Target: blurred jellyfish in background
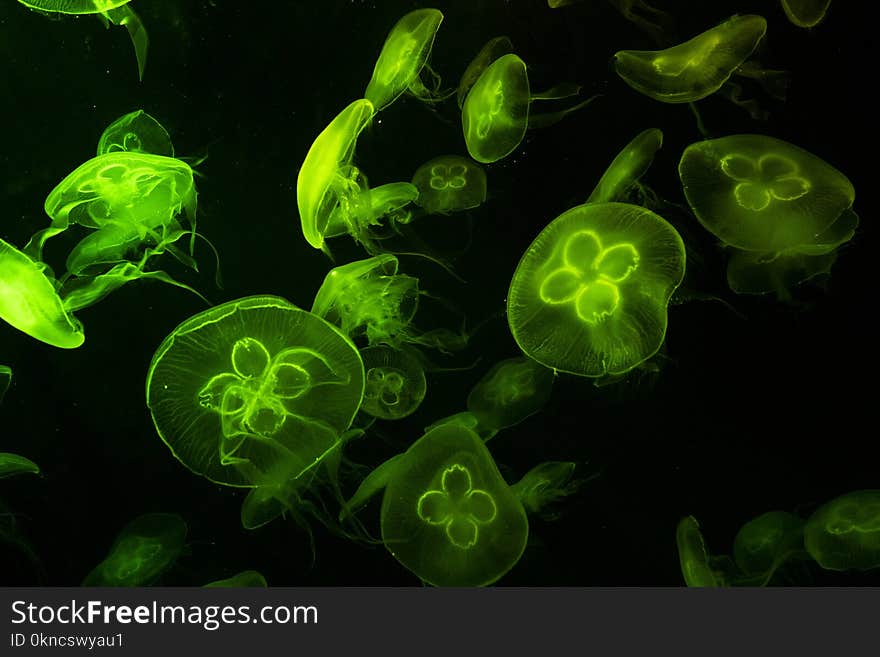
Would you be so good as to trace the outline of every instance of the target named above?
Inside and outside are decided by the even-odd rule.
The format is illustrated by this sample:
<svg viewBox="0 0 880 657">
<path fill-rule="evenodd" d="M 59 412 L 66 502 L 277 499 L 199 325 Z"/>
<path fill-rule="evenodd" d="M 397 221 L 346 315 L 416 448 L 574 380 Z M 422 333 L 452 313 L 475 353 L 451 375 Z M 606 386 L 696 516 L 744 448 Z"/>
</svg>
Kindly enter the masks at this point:
<svg viewBox="0 0 880 657">
<path fill-rule="evenodd" d="M 663 132 L 655 127 L 640 132 L 619 152 L 602 176 L 600 180 L 587 199 L 587 203 L 623 202 L 643 200 L 649 195 L 639 181 L 650 166 L 657 151 L 661 148 L 663 141 Z"/>
<path fill-rule="evenodd" d="M 410 349 L 396 349 L 383 344 L 364 348 L 360 352 L 364 364 L 365 380 L 364 398 L 360 411 L 378 419 L 391 420 L 401 419 L 410 415 L 418 409 L 426 394 L 426 382 L 424 369 L 419 359 Z"/>
<path fill-rule="evenodd" d="M 38 465 L 29 459 L 13 453 L 0 452 L 0 479 L 22 474 L 40 474 L 40 469 Z"/>
<path fill-rule="evenodd" d="M 791 23 L 799 27 L 806 28 L 811 28 L 816 26 L 824 20 L 831 4 L 831 0 L 780 0 L 783 9 L 787 17 Z"/>
<path fill-rule="evenodd" d="M 247 570 L 236 574 L 228 578 L 214 581 L 204 585 L 205 588 L 232 588 L 255 587 L 267 587 L 268 585 L 264 576 L 256 570 Z"/>
<path fill-rule="evenodd" d="M 804 546 L 804 520 L 795 514 L 783 511 L 772 511 L 761 514 L 741 527 L 734 538 L 733 553 L 734 561 L 741 574 L 737 583 L 755 586 L 768 584 L 777 572 L 790 560 L 803 558 L 806 554 Z"/>
<path fill-rule="evenodd" d="M 864 571 L 880 568 L 880 490 L 870 489 L 851 492 L 836 498 L 817 509 L 807 520 L 804 529 L 804 545 L 810 556 L 824 569 L 838 571 Z"/>
<path fill-rule="evenodd" d="M 418 196 L 414 203 L 430 214 L 448 214 L 478 207 L 486 200 L 486 171 L 469 159 L 454 155 L 447 155 L 435 158 L 421 165 L 413 176 L 412 183 L 418 190 Z"/>
<path fill-rule="evenodd" d="M 709 555 L 698 521 L 692 515 L 681 518 L 676 530 L 676 541 L 682 575 L 688 587 L 721 587 L 729 585 L 723 573 L 724 568 L 720 567 L 718 559 Z"/>
<path fill-rule="evenodd" d="M 673 36 L 675 30 L 672 16 L 660 10 L 641 0 L 608 0 L 608 3 L 614 7 L 624 19 L 634 24 L 639 29 L 647 34 L 659 45 L 667 44 Z M 558 8 L 581 2 L 584 0 L 548 0 L 548 7 L 553 8 Z"/>
<path fill-rule="evenodd" d="M 11 367 L 4 365 L 0 365 L 0 403 L 2 403 L 6 393 L 11 386 L 13 375 L 13 371 Z"/>
</svg>

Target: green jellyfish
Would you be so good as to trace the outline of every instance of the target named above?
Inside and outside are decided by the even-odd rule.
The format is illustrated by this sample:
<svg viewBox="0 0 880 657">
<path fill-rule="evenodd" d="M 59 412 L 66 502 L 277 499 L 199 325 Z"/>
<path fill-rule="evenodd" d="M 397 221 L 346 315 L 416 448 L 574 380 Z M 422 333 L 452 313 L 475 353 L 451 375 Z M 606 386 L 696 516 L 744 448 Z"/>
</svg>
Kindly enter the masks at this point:
<svg viewBox="0 0 880 657">
<path fill-rule="evenodd" d="M 614 55 L 614 64 L 617 74 L 633 89 L 655 100 L 668 103 L 687 103 L 699 100 L 717 91 L 746 59 L 751 55 L 766 32 L 767 24 L 763 17 L 756 15 L 737 15 L 681 44 L 659 51 L 621 50 Z"/>
<path fill-rule="evenodd" d="M 413 176 L 412 183 L 418 190 L 418 198 L 415 203 L 430 214 L 447 214 L 477 207 L 486 200 L 486 175 L 484 169 L 466 158 L 454 155 L 447 155 L 435 158 L 425 163 L 418 168 Z"/>
<path fill-rule="evenodd" d="M 149 40 L 147 32 L 140 18 L 128 4 L 131 0 L 17 0 L 23 5 L 31 9 L 52 14 L 86 15 L 91 14 L 97 15 L 106 23 L 125 27 L 128 32 L 135 50 L 138 67 L 139 79 L 142 80 L 146 63 Z"/>
<path fill-rule="evenodd" d="M 835 571 L 852 570 L 864 571 L 880 567 L 880 489 L 869 489 L 851 492 L 838 497 L 820 507 L 807 520 L 804 529 L 804 544 L 807 552 L 822 568 Z"/>
<path fill-rule="evenodd" d="M 335 449 L 361 405 L 364 388 L 364 372 L 361 358 L 351 341 L 328 322 L 276 296 L 253 296 L 224 303 L 186 320 L 166 338 L 155 353 L 147 375 L 146 396 L 156 430 L 173 454 L 190 470 L 220 484 L 243 487 L 279 485 L 302 476 Z"/>
<path fill-rule="evenodd" d="M 714 558 L 710 557 L 706 549 L 705 542 L 697 520 L 692 516 L 686 516 L 681 519 L 677 527 L 676 536 L 681 571 L 687 587 L 719 587 L 726 586 L 726 582 L 722 574 L 714 563 Z"/>
<path fill-rule="evenodd" d="M 140 109 L 121 116 L 115 120 L 105 129 L 100 138 L 97 148 L 97 155 L 121 151 L 129 152 L 148 153 L 173 158 L 175 154 L 171 139 L 165 128 L 153 117 Z"/>
<path fill-rule="evenodd" d="M 123 528 L 116 538 L 107 557 L 87 575 L 81 585 L 86 586 L 133 587 L 150 585 L 172 566 L 182 551 L 187 533 L 187 525 L 179 515 L 166 513 L 150 513 L 138 517 Z"/>
<path fill-rule="evenodd" d="M 470 392 L 467 401 L 468 411 L 477 419 L 478 431 L 486 439 L 494 436 L 499 430 L 518 424 L 541 409 L 549 398 L 553 383 L 553 371 L 529 358 L 519 357 L 504 360 L 495 364 Z"/>
<path fill-rule="evenodd" d="M 783 511 L 771 511 L 754 518 L 740 528 L 734 540 L 733 553 L 735 564 L 746 577 L 758 577 L 762 584 L 768 582 L 776 571 L 788 560 L 804 552 L 804 521 L 796 515 Z"/>
<path fill-rule="evenodd" d="M 17 454 L 0 452 L 0 479 L 9 477 L 20 474 L 40 474 L 40 469 L 38 465 L 30 460 Z"/>
<path fill-rule="evenodd" d="M 8 366 L 0 365 L 0 402 L 1 404 L 11 384 L 13 376 L 13 370 Z"/>
<path fill-rule="evenodd" d="M 425 397 L 426 389 L 426 381 L 423 367 L 417 357 L 410 350 L 398 350 L 386 345 L 377 345 L 360 350 L 365 370 L 365 389 L 361 411 L 373 417 L 388 420 L 403 419 L 416 411 Z"/>
<path fill-rule="evenodd" d="M 509 53 L 501 56 L 485 68 L 466 96 L 462 109 L 462 127 L 468 151 L 472 158 L 481 163 L 493 163 L 505 157 L 515 150 L 522 141 L 528 128 L 547 126 L 559 121 L 566 115 L 589 104 L 596 96 L 562 111 L 545 115 L 530 115 L 530 103 L 535 100 L 548 100 L 566 98 L 577 94 L 581 90 L 578 86 L 563 84 L 541 93 L 533 94 L 530 89 L 529 80 L 525 62 L 515 54 Z"/>
<path fill-rule="evenodd" d="M 256 570 L 247 570 L 236 574 L 228 578 L 214 581 L 204 585 L 204 588 L 232 588 L 255 587 L 268 587 L 265 577 Z"/>
<path fill-rule="evenodd" d="M 436 100 L 439 80 L 427 64 L 437 31 L 443 19 L 443 13 L 436 9 L 426 8 L 412 11 L 404 16 L 393 26 L 386 39 L 374 68 L 372 77 L 363 96 L 379 111 L 388 106 L 402 94 L 407 91 L 421 100 L 429 102 Z M 424 71 L 431 75 L 433 90 L 427 88 L 420 76 Z"/>
<path fill-rule="evenodd" d="M 585 481 L 572 478 L 576 469 L 576 464 L 572 462 L 550 461 L 540 464 L 532 469 L 518 482 L 511 487 L 514 493 L 521 502 L 528 513 L 538 515 L 548 520 L 556 519 L 557 513 L 551 509 L 553 504 L 577 491 Z"/>
<path fill-rule="evenodd" d="M 368 190 L 366 178 L 361 178 L 361 201 L 369 204 L 369 208 L 364 207 L 359 212 L 354 223 L 350 222 L 353 216 L 345 213 L 350 207 L 340 204 L 330 214 L 324 233 L 324 238 L 330 238 L 346 234 L 350 234 L 370 252 L 379 251 L 378 243 L 383 237 L 381 226 L 387 224 L 394 230 L 401 224 L 408 224 L 412 219 L 412 214 L 406 207 L 418 199 L 420 190 L 412 184 L 404 182 L 388 183 Z"/>
<path fill-rule="evenodd" d="M 465 99 L 471 88 L 488 66 L 500 57 L 513 52 L 513 45 L 508 36 L 499 36 L 488 41 L 466 68 L 460 80 L 457 90 L 457 101 L 459 108 L 463 107 Z"/>
<path fill-rule="evenodd" d="M 806 28 L 811 28 L 816 26 L 825 18 L 832 0 L 780 0 L 782 8 L 790 22 L 799 27 Z"/>
<path fill-rule="evenodd" d="M 81 347 L 85 339 L 82 325 L 67 308 L 56 290 L 56 283 L 50 269 L 45 265 L 29 257 L 0 238 L 0 317 L 15 328 L 49 345 L 66 349 Z"/>
<path fill-rule="evenodd" d="M 375 111 L 374 104 L 365 98 L 353 102 L 340 112 L 312 143 L 297 177 L 297 200 L 303 236 L 312 247 L 327 251 L 324 241 L 331 215 L 336 211 L 339 215 L 337 221 L 345 224 L 352 235 L 358 235 L 364 226 L 372 221 L 371 207 L 365 179 L 361 173 L 352 163 L 357 137 L 370 121 Z"/>
<path fill-rule="evenodd" d="M 551 369 L 589 377 L 601 377 L 626 373 L 655 354 L 663 343 L 667 322 L 667 305 L 672 294 L 682 281 L 685 269 L 684 245 L 677 231 L 661 217 L 644 208 L 622 203 L 583 204 L 565 212 L 550 223 L 525 251 L 513 275 L 507 299 L 508 322 L 514 338 L 525 355 Z"/>
<path fill-rule="evenodd" d="M 588 198 L 586 203 L 599 203 L 617 201 L 625 201 L 629 191 L 635 187 L 640 187 L 639 181 L 650 166 L 656 153 L 662 145 L 663 139 L 663 134 L 661 130 L 654 128 L 642 131 L 621 150 L 609 166 Z"/>
<path fill-rule="evenodd" d="M 445 424 L 458 424 L 476 433 L 480 433 L 479 423 L 475 415 L 468 411 L 463 411 L 436 420 L 428 425 L 424 430 L 425 434 L 435 428 Z"/>
</svg>

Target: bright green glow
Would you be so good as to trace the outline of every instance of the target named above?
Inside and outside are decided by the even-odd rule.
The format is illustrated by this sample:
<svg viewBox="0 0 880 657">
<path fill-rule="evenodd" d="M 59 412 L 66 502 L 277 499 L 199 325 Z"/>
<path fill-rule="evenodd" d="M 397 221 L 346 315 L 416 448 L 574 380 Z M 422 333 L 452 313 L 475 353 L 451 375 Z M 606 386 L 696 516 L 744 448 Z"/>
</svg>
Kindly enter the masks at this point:
<svg viewBox="0 0 880 657">
<path fill-rule="evenodd" d="M 700 222 L 725 244 L 749 251 L 777 252 L 813 244 L 853 204 L 855 193 L 852 184 L 842 173 L 814 155 L 788 142 L 762 135 L 734 135 L 695 143 L 686 148 L 679 164 L 679 173 L 687 200 Z"/>
<path fill-rule="evenodd" d="M 97 155 L 120 151 L 146 153 L 168 157 L 174 157 L 174 148 L 170 137 L 166 129 L 153 117 L 140 109 L 124 115 L 115 120 L 105 129 L 100 138 L 97 149 Z"/>
<path fill-rule="evenodd" d="M 495 364 L 489 371 L 472 389 L 467 400 L 468 411 L 476 417 L 481 435 L 485 431 L 491 436 L 502 429 L 518 424 L 541 409 L 549 398 L 553 382 L 553 371 L 527 357 L 518 357 L 505 360 Z"/>
<path fill-rule="evenodd" d="M 710 564 L 703 537 L 696 519 L 692 516 L 688 516 L 681 519 L 678 525 L 676 533 L 676 541 L 678 549 L 681 571 L 687 586 L 692 587 L 714 587 L 723 586 L 724 584 Z"/>
<path fill-rule="evenodd" d="M 127 4 L 131 0 L 17 0 L 22 4 L 27 7 L 41 11 L 74 15 L 99 14 L 121 6 Z"/>
<path fill-rule="evenodd" d="M 412 352 L 405 350 L 398 350 L 386 345 L 378 345 L 361 350 L 366 376 L 364 398 L 361 410 L 371 416 L 382 419 L 391 420 L 404 418 L 416 411 L 425 397 L 426 389 L 426 381 L 423 368 Z"/>
<path fill-rule="evenodd" d="M 508 319 L 512 334 L 525 355 L 552 369 L 590 377 L 625 373 L 655 354 L 665 338 L 668 300 L 683 278 L 685 266 L 684 244 L 675 229 L 658 215 L 641 207 L 620 203 L 580 205 L 560 215 L 543 230 L 525 252 L 512 278 L 507 303 Z"/>
<path fill-rule="evenodd" d="M 806 28 L 812 28 L 819 24 L 826 16 L 831 0 L 781 0 L 781 4 L 784 11 L 790 22 L 799 27 Z"/>
<path fill-rule="evenodd" d="M 11 384 L 13 376 L 13 370 L 8 366 L 0 365 L 0 403 L 2 403 L 3 399 Z"/>
<path fill-rule="evenodd" d="M 412 183 L 419 191 L 417 204 L 431 214 L 446 214 L 477 207 L 486 200 L 486 174 L 482 168 L 466 158 L 454 155 L 447 155 L 435 158 L 420 166 L 413 176 Z"/>
<path fill-rule="evenodd" d="M 332 213 L 338 207 L 348 225 L 359 223 L 359 215 L 370 215 L 370 203 L 361 198 L 363 185 L 358 171 L 352 164 L 357 137 L 371 120 L 375 111 L 374 106 L 369 100 L 361 99 L 353 102 L 338 114 L 314 141 L 304 161 L 297 178 L 297 200 L 303 235 L 313 248 L 324 248 L 325 233 Z"/>
<path fill-rule="evenodd" d="M 147 401 L 158 433 L 179 460 L 192 471 L 218 483 L 234 486 L 279 485 L 310 470 L 335 448 L 361 404 L 364 387 L 363 363 L 354 345 L 330 324 L 278 297 L 255 296 L 224 303 L 186 320 L 167 337 L 153 357 L 146 383 Z"/>
<path fill-rule="evenodd" d="M 614 57 L 614 63 L 617 74 L 632 88 L 656 100 L 669 103 L 684 103 L 696 101 L 717 91 L 737 68 L 749 57 L 765 34 L 767 25 L 763 17 L 756 15 L 737 15 L 683 43 L 661 51 L 643 51 L 625 50 L 617 52 Z"/>
<path fill-rule="evenodd" d="M 76 348 L 84 343 L 83 326 L 67 309 L 56 291 L 56 287 L 45 266 L 32 259 L 0 238 L 0 317 L 14 327 L 36 339 L 56 347 L 68 349 Z"/>
<path fill-rule="evenodd" d="M 0 452 L 0 479 L 15 475 L 28 473 L 33 474 L 40 474 L 40 467 L 35 463 L 24 457 L 11 453 Z M 2 394 L 0 394 L 0 399 L 2 399 Z M 1 390 L 3 385 L 0 385 Z"/>
<path fill-rule="evenodd" d="M 880 489 L 854 491 L 836 498 L 822 506 L 809 517 L 804 528 L 804 541 L 807 552 L 824 568 L 830 570 L 867 570 L 880 567 Z"/>
<path fill-rule="evenodd" d="M 187 530 L 186 524 L 181 517 L 175 514 L 151 513 L 139 517 L 131 522 L 119 533 L 107 557 L 87 575 L 82 584 L 84 586 L 101 586 L 124 587 L 145 586 L 151 584 L 174 563 L 183 548 Z"/>
<path fill-rule="evenodd" d="M 484 163 L 492 163 L 509 155 L 521 142 L 528 126 L 530 97 L 530 88 L 525 62 L 513 53 L 501 56 L 486 68 L 467 94 L 462 110 L 462 127 L 468 151 L 474 160 Z"/>
<path fill-rule="evenodd" d="M 490 584 L 507 572 L 519 559 L 527 540 L 528 524 L 523 507 L 501 476 L 485 445 L 475 433 L 459 425 L 445 424 L 430 431 L 413 444 L 395 464 L 394 471 L 386 486 L 381 513 L 382 539 L 388 550 L 406 567 L 426 582 L 438 586 L 480 586 Z"/>
<path fill-rule="evenodd" d="M 443 14 L 437 9 L 426 8 L 413 11 L 407 14 L 396 23 L 388 35 L 375 65 L 372 77 L 365 92 L 365 98 L 371 102 L 377 111 L 384 109 L 400 96 L 404 91 L 411 90 L 420 95 L 425 87 L 418 84 L 419 76 L 429 57 L 437 31 L 443 19 Z"/>
<path fill-rule="evenodd" d="M 624 201 L 627 191 L 637 184 L 642 175 L 647 171 L 657 151 L 662 146 L 663 134 L 659 129 L 653 128 L 641 132 L 620 151 L 609 166 L 588 198 L 587 203 L 597 203 L 617 201 Z"/>
<path fill-rule="evenodd" d="M 389 183 L 372 189 L 368 188 L 366 178 L 352 166 L 349 172 L 356 173 L 358 177 L 352 187 L 356 196 L 350 203 L 340 203 L 331 213 L 324 231 L 324 239 L 349 234 L 371 253 L 378 250 L 373 232 L 374 228 L 386 221 L 391 224 L 408 223 L 410 213 L 405 209 L 407 205 L 415 201 L 419 195 L 419 190 L 412 184 L 403 182 Z"/>
<path fill-rule="evenodd" d="M 229 578 L 214 581 L 204 585 L 205 588 L 231 588 L 254 587 L 268 587 L 265 577 L 256 570 L 248 570 L 236 574 Z"/>
<path fill-rule="evenodd" d="M 735 563 L 745 575 L 762 575 L 764 580 L 769 580 L 773 573 L 787 560 L 804 550 L 804 521 L 796 515 L 782 511 L 771 511 L 754 518 L 740 528 L 734 540 L 733 551 Z"/>
<path fill-rule="evenodd" d="M 457 90 L 457 100 L 459 108 L 463 107 L 465 99 L 471 88 L 488 66 L 500 57 L 509 53 L 513 52 L 513 44 L 507 36 L 499 36 L 488 41 L 466 68 L 460 80 Z"/>
<path fill-rule="evenodd" d="M 480 430 L 479 422 L 474 414 L 468 411 L 462 411 L 449 416 L 444 417 L 434 421 L 425 428 L 423 432 L 427 433 L 440 426 L 447 424 L 456 424 L 479 434 Z M 484 437 L 485 441 L 489 439 Z"/>
<path fill-rule="evenodd" d="M 571 480 L 577 465 L 572 462 L 549 461 L 540 464 L 531 469 L 520 481 L 513 485 L 512 489 L 529 514 L 541 514 L 548 517 L 548 507 L 575 492 L 580 486 L 583 481 Z"/>
<path fill-rule="evenodd" d="M 340 520 L 356 512 L 364 506 L 375 495 L 384 490 L 405 454 L 397 454 L 373 469 L 362 481 L 352 497 L 343 504 L 343 508 L 340 512 Z"/>
</svg>

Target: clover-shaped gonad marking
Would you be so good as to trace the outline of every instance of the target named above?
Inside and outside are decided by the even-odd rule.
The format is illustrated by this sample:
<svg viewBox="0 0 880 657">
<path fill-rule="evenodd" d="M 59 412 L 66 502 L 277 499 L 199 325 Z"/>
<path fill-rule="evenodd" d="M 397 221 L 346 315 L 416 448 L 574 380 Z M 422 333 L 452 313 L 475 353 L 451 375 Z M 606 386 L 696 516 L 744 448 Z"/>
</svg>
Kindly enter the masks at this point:
<svg viewBox="0 0 880 657">
<path fill-rule="evenodd" d="M 727 176 L 735 181 L 734 193 L 737 203 L 747 210 L 760 211 L 768 207 L 773 200 L 782 201 L 793 201 L 805 195 L 811 188 L 810 181 L 799 175 L 799 168 L 792 160 L 772 153 L 763 155 L 756 159 L 740 154 L 735 153 L 724 156 L 721 160 L 721 169 Z"/>
<path fill-rule="evenodd" d="M 417 503 L 417 512 L 420 519 L 429 525 L 442 526 L 449 541 L 455 546 L 461 549 L 469 549 L 478 543 L 480 526 L 490 523 L 497 517 L 497 508 L 491 495 L 485 491 L 473 487 L 470 471 L 467 467 L 454 463 L 442 472 L 440 489 L 429 490 L 422 494 Z"/>
<path fill-rule="evenodd" d="M 449 188 L 454 189 L 463 189 L 467 184 L 467 168 L 459 164 L 445 165 L 439 164 L 431 167 L 431 177 L 429 183 L 432 188 L 439 191 Z"/>
</svg>

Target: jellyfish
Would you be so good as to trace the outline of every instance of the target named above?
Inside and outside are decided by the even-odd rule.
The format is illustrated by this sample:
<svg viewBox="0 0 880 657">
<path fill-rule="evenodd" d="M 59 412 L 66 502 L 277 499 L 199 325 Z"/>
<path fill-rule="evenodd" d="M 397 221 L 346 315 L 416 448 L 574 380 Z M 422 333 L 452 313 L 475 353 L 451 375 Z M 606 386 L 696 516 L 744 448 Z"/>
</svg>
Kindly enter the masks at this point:
<svg viewBox="0 0 880 657">
<path fill-rule="evenodd" d="M 140 18 L 128 4 L 131 0 L 17 0 L 22 4 L 31 9 L 52 14 L 86 15 L 91 14 L 98 15 L 104 22 L 107 27 L 111 24 L 125 27 L 129 34 L 134 48 L 138 66 L 139 80 L 142 80 L 146 63 L 149 40 L 147 32 Z"/>
<path fill-rule="evenodd" d="M 868 489 L 851 492 L 838 497 L 820 507 L 807 520 L 804 529 L 804 544 L 807 552 L 823 569 L 839 571 L 850 570 L 866 571 L 880 567 L 880 489 Z"/>
<path fill-rule="evenodd" d="M 371 120 L 375 111 L 373 103 L 365 98 L 353 102 L 340 112 L 313 142 L 299 172 L 297 180 L 297 200 L 303 235 L 311 246 L 329 252 L 325 244 L 325 234 L 334 211 L 338 213 L 337 223 L 343 223 L 352 235 L 358 236 L 373 220 L 365 177 L 352 163 L 357 137 Z"/>
<path fill-rule="evenodd" d="M 204 585 L 204 588 L 232 588 L 255 587 L 268 587 L 265 577 L 256 570 L 247 570 L 236 574 L 228 578 L 214 581 Z"/>
<path fill-rule="evenodd" d="M 692 516 L 686 516 L 681 519 L 676 529 L 676 541 L 678 549 L 681 571 L 687 587 L 720 587 L 726 585 L 725 579 L 707 552 L 704 539 L 697 520 Z"/>
<path fill-rule="evenodd" d="M 736 565 L 746 577 L 757 578 L 752 584 L 766 584 L 784 563 L 795 556 L 804 552 L 804 521 L 796 515 L 785 511 L 771 511 L 754 518 L 741 527 L 734 540 L 733 555 Z"/>
<path fill-rule="evenodd" d="M 673 30 L 672 19 L 670 15 L 648 4 L 642 0 L 608 0 L 609 4 L 616 8 L 624 19 L 632 23 L 650 36 L 658 44 L 666 43 L 669 33 Z M 548 7 L 553 8 L 559 8 L 580 2 L 583 0 L 548 0 Z"/>
<path fill-rule="evenodd" d="M 463 107 L 465 99 L 470 89 L 489 65 L 502 56 L 513 52 L 513 45 L 508 36 L 499 36 L 488 41 L 466 68 L 460 80 L 457 90 L 457 101 L 459 108 Z"/>
<path fill-rule="evenodd" d="M 44 264 L 33 259 L 0 238 L 0 317 L 15 328 L 49 345 L 65 349 L 72 349 L 81 346 L 85 339 L 82 324 L 67 308 L 56 290 L 56 282 L 50 269 Z"/>
<path fill-rule="evenodd" d="M 361 411 L 375 418 L 389 420 L 403 419 L 415 412 L 425 397 L 426 385 L 424 370 L 419 360 L 411 351 L 404 349 L 395 349 L 387 345 L 377 345 L 360 350 L 365 370 L 365 389 Z"/>
<path fill-rule="evenodd" d="M 641 132 L 623 148 L 613 160 L 588 198 L 586 203 L 599 203 L 617 201 L 625 201 L 628 193 L 631 189 L 640 187 L 639 181 L 650 166 L 656 153 L 662 145 L 663 139 L 663 134 L 661 130 L 652 127 Z"/>
<path fill-rule="evenodd" d="M 187 525 L 179 515 L 168 513 L 149 513 L 139 517 L 127 524 L 117 536 L 107 557 L 90 572 L 82 582 L 82 586 L 138 587 L 152 584 L 173 565 L 183 549 L 187 531 Z"/>
<path fill-rule="evenodd" d="M 667 305 L 672 294 L 682 281 L 685 269 L 684 245 L 677 231 L 660 216 L 644 208 L 622 203 L 602 203 L 577 206 L 554 219 L 528 247 L 513 275 L 507 299 L 508 322 L 514 338 L 525 355 L 551 369 L 594 378 L 626 373 L 654 355 L 664 341 L 667 322 Z"/>
<path fill-rule="evenodd" d="M 392 104 L 403 92 L 408 92 L 424 102 L 433 102 L 446 96 L 439 93 L 439 78 L 427 64 L 437 31 L 443 19 L 443 13 L 436 9 L 426 8 L 412 11 L 404 16 L 393 26 L 384 43 L 364 95 L 372 104 L 377 112 Z M 424 70 L 431 78 L 431 90 L 427 87 L 420 77 Z"/>
<path fill-rule="evenodd" d="M 413 176 L 412 183 L 418 190 L 416 204 L 431 214 L 447 214 L 477 207 L 486 200 L 486 175 L 484 169 L 466 158 L 454 155 L 447 155 L 435 158 L 425 163 L 418 168 Z"/>
<path fill-rule="evenodd" d="M 468 410 L 476 419 L 479 433 L 486 439 L 495 435 L 498 431 L 517 424 L 539 411 L 549 399 L 553 382 L 553 371 L 527 357 L 517 357 L 504 360 L 494 365 L 489 371 L 473 388 L 468 396 L 467 403 Z"/>
<path fill-rule="evenodd" d="M 791 23 L 799 27 L 806 28 L 812 28 L 819 24 L 825 17 L 832 0 L 780 0 L 783 9 L 787 17 Z"/>
<path fill-rule="evenodd" d="M 552 506 L 560 500 L 571 495 L 579 489 L 585 480 L 572 479 L 577 465 L 573 462 L 549 461 L 540 464 L 531 469 L 521 480 L 512 486 L 513 491 L 529 514 L 538 515 L 548 520 L 556 519 L 557 515 Z"/>
<path fill-rule="evenodd" d="M 344 210 L 349 206 L 338 205 L 331 213 L 324 232 L 324 238 L 331 238 L 349 233 L 373 255 L 380 251 L 379 242 L 387 236 L 382 228 L 385 224 L 395 232 L 399 232 L 399 225 L 408 224 L 412 219 L 412 214 L 406 207 L 418 199 L 420 191 L 414 185 L 405 182 L 387 183 L 371 189 L 367 188 L 367 179 L 363 176 L 360 200 L 366 205 L 359 210 L 354 223 L 350 222 L 353 217 Z"/>
<path fill-rule="evenodd" d="M 462 109 L 462 126 L 468 152 L 473 159 L 481 163 L 493 163 L 509 155 L 522 141 L 528 128 L 547 126 L 559 121 L 566 115 L 589 104 L 596 96 L 562 111 L 544 115 L 530 115 L 531 101 L 567 98 L 580 92 L 580 86 L 563 84 L 541 93 L 531 93 L 526 65 L 516 54 L 508 53 L 500 57 L 485 68 L 466 96 Z"/>
<path fill-rule="evenodd" d="M 11 384 L 13 376 L 13 370 L 8 366 L 4 365 L 0 365 L 0 402 L 1 404 Z"/>
<path fill-rule="evenodd" d="M 22 474 L 40 474 L 40 469 L 38 465 L 25 457 L 12 453 L 0 452 L 0 479 Z"/>
<path fill-rule="evenodd" d="M 157 432 L 178 460 L 193 472 L 219 484 L 238 487 L 275 486 L 302 476 L 334 450 L 360 407 L 364 389 L 364 372 L 361 357 L 350 340 L 328 322 L 276 296 L 252 296 L 218 305 L 184 321 L 161 343 L 150 364 L 146 384 L 146 397 Z"/>
<path fill-rule="evenodd" d="M 97 148 L 97 155 L 121 151 L 127 152 L 148 153 L 172 158 L 175 156 L 173 144 L 167 131 L 153 116 L 140 109 L 121 116 L 115 120 L 105 129 L 100 138 Z"/>
<path fill-rule="evenodd" d="M 659 51 L 621 50 L 614 55 L 614 64 L 617 74 L 633 89 L 655 100 L 668 103 L 690 103 L 701 99 L 717 91 L 746 59 L 751 55 L 766 32 L 767 24 L 763 17 L 756 15 L 737 15 L 681 44 Z"/>
</svg>

